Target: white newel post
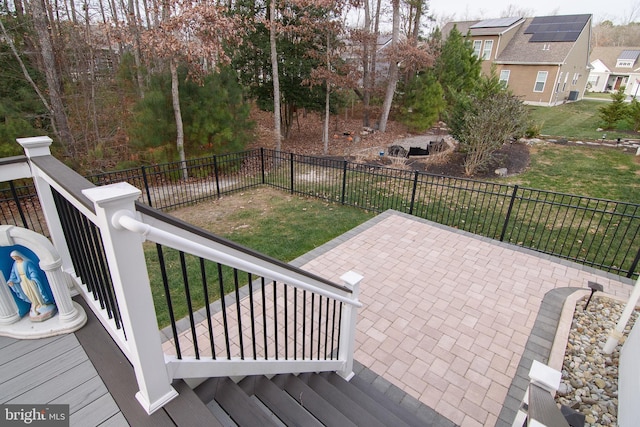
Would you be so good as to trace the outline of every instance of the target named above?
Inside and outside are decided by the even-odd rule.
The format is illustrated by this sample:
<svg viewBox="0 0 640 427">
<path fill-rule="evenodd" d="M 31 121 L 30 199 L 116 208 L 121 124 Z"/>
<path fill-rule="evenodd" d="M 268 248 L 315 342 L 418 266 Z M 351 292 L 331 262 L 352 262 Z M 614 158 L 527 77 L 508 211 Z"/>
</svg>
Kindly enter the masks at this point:
<svg viewBox="0 0 640 427">
<path fill-rule="evenodd" d="M 354 376 L 353 367 L 353 355 L 355 348 L 355 339 L 357 319 L 357 307 L 350 304 L 343 304 L 342 317 L 340 327 L 341 332 L 339 346 L 339 360 L 345 360 L 344 368 L 337 373 L 348 381 Z M 345 286 L 352 290 L 352 300 L 357 303 L 359 296 L 359 284 L 364 277 L 352 271 L 350 271 L 341 276 L 341 280 L 343 281 Z"/>
<path fill-rule="evenodd" d="M 141 236 L 124 229 L 118 225 L 113 215 L 119 212 L 128 212 L 136 218 L 134 202 L 140 196 L 140 190 L 127 183 L 119 183 L 83 190 L 83 194 L 94 203 L 98 224 L 101 231 L 106 256 L 125 331 L 131 359 L 136 375 L 139 391 L 135 396 L 147 412 L 151 414 L 178 395 L 171 385 L 171 380 L 165 364 L 143 249 Z"/>
<path fill-rule="evenodd" d="M 62 262 L 61 268 L 66 272 L 75 276 L 75 272 L 71 260 L 70 254 L 55 204 L 49 183 L 32 168 L 32 178 L 38 194 L 38 197 L 49 232 L 51 240 L 61 258 Z M 37 157 L 46 156 L 51 156 L 50 147 L 52 139 L 46 136 L 39 136 L 41 137 L 19 138 L 16 140 L 24 149 L 26 157 L 30 159 Z"/>
</svg>

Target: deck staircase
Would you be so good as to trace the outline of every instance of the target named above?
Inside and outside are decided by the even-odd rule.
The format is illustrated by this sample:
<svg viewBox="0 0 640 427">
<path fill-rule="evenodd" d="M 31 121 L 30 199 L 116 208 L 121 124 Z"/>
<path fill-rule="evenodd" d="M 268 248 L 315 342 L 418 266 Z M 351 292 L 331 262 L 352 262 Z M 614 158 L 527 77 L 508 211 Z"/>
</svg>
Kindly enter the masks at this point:
<svg viewBox="0 0 640 427">
<path fill-rule="evenodd" d="M 305 373 L 300 375 L 288 374 L 277 375 L 269 379 L 265 376 L 248 376 L 237 383 L 229 378 L 211 378 L 195 388 L 195 392 L 223 426 L 324 426 L 411 427 L 424 426 L 428 424 L 356 375 L 349 383 L 334 373 Z"/>
</svg>

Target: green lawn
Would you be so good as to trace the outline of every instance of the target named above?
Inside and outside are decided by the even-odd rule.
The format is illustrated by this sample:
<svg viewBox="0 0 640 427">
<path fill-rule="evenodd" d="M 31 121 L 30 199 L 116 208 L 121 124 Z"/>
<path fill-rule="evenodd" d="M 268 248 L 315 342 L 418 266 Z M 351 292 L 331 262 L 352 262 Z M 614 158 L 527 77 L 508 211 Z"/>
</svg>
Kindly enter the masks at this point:
<svg viewBox="0 0 640 427">
<path fill-rule="evenodd" d="M 340 235 L 373 217 L 374 214 L 355 207 L 344 206 L 319 199 L 294 195 L 287 192 L 267 187 L 260 187 L 175 211 L 171 214 L 233 241 L 283 261 L 288 262 Z M 492 180 L 502 183 L 563 193 L 635 203 L 640 203 L 640 163 L 634 153 L 612 148 L 582 145 L 538 144 L 531 148 L 531 164 L 526 172 L 517 176 Z M 176 319 L 184 317 L 188 312 L 184 297 L 183 276 L 178 252 L 166 250 L 165 257 Z M 155 245 L 149 244 L 146 249 L 159 325 L 166 326 L 169 321 L 167 306 Z M 229 292 L 234 281 L 233 272 L 229 269 L 217 270 L 216 264 L 210 263 L 204 266 L 209 283 L 209 302 L 218 299 L 221 290 L 217 286 L 217 276 L 222 275 L 225 286 L 224 292 Z M 583 103 L 570 104 L 573 114 L 565 116 L 565 122 L 585 124 L 593 119 Z M 195 257 L 186 256 L 188 283 L 198 283 L 201 272 L 199 262 Z M 202 288 L 195 286 L 190 296 L 195 310 L 205 304 Z M 246 277 L 240 277 L 241 284 L 249 282 Z M 566 124 L 557 125 L 568 129 Z M 556 113 L 552 117 L 564 115 Z M 558 106 L 563 109 L 570 106 Z"/>
<path fill-rule="evenodd" d="M 532 150 L 530 168 L 524 173 L 518 176 L 507 178 L 505 182 L 533 188 L 584 196 L 636 203 L 640 203 L 640 163 L 633 153 L 610 148 L 587 146 L 568 146 L 553 144 L 535 146 Z"/>
<path fill-rule="evenodd" d="M 343 206 L 317 199 L 292 195 L 284 191 L 266 187 L 261 187 L 175 211 L 171 214 L 237 243 L 287 263 L 372 218 L 375 214 L 353 207 Z M 183 285 L 183 274 L 178 253 L 170 249 L 163 250 L 175 317 L 179 319 L 188 314 Z M 163 327 L 169 325 L 169 316 L 164 289 L 162 285 L 162 274 L 155 245 L 147 244 L 145 250 L 159 326 Z M 220 271 L 215 264 L 207 261 L 204 266 L 208 284 L 209 301 L 218 300 L 220 293 L 218 278 L 222 274 L 226 294 L 232 290 L 234 280 L 233 271 L 225 266 Z M 190 297 L 195 310 L 204 306 L 204 298 L 199 260 L 193 256 L 185 255 L 186 272 L 190 286 Z M 241 285 L 248 282 L 245 272 L 239 278 Z"/>
<path fill-rule="evenodd" d="M 606 105 L 603 101 L 584 100 L 551 107 L 529 106 L 532 122 L 539 126 L 541 135 L 574 140 L 600 140 L 605 136 L 607 140 L 613 141 L 617 138 L 628 139 L 640 139 L 640 133 L 629 133 L 631 125 L 625 121 L 619 123 L 617 129 L 612 131 L 596 131 L 602 124 L 598 114 L 599 107 Z"/>
</svg>

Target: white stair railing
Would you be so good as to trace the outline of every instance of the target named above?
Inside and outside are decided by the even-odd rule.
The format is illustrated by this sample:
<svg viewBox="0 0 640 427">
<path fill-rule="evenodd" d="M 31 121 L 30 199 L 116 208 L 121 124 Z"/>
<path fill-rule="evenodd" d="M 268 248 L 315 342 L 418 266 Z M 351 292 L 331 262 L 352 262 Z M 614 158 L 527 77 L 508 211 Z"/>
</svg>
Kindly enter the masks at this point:
<svg viewBox="0 0 640 427">
<path fill-rule="evenodd" d="M 343 276 L 344 286 L 330 286 L 327 282 L 260 257 L 217 242 L 212 242 L 194 234 L 181 232 L 151 218 L 146 218 L 152 225 L 135 208 L 141 192 L 126 182 L 96 187 L 52 157 L 49 148 L 52 141 L 48 136 L 19 140 L 25 149 L 54 244 L 60 253 L 64 270 L 77 278 L 52 195 L 52 188 L 99 229 L 107 265 L 121 317 L 123 329 L 118 330 L 109 326 L 110 320 L 103 314 L 87 294 L 83 294 L 108 330 L 133 365 L 139 389 L 136 397 L 148 414 L 152 413 L 178 395 L 171 385 L 173 378 L 204 377 L 212 374 L 228 376 L 236 375 L 243 371 L 268 374 L 282 372 L 294 363 L 297 368 L 288 372 L 300 372 L 308 370 L 335 370 L 346 379 L 352 376 L 353 357 L 358 301 L 360 274 L 349 272 Z M 177 360 L 164 354 L 158 328 L 143 246 L 143 240 L 150 240 L 205 259 L 239 269 L 341 302 L 340 331 L 337 361 L 255 361 L 225 360 L 213 369 L 211 361 Z M 56 181 L 58 171 L 66 176 L 62 184 Z"/>
</svg>

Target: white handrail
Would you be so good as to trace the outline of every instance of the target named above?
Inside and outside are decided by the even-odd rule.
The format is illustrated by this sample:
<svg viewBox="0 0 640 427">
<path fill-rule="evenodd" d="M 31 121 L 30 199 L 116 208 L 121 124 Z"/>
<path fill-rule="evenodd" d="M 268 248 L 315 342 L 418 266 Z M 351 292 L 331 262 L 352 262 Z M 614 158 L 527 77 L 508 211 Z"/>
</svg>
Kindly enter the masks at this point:
<svg viewBox="0 0 640 427">
<path fill-rule="evenodd" d="M 188 239 L 165 231 L 135 219 L 132 212 L 125 210 L 121 210 L 114 215 L 112 220 L 113 226 L 119 229 L 125 229 L 142 235 L 145 239 L 214 261 L 245 271 L 288 284 L 356 307 L 362 307 L 362 303 L 357 300 L 342 296 L 328 290 L 315 286 L 271 268 L 247 261 Z"/>
</svg>

